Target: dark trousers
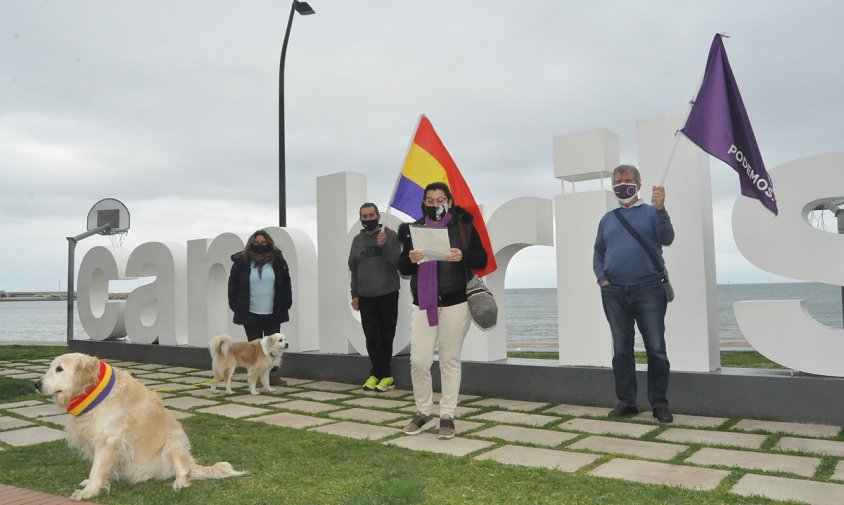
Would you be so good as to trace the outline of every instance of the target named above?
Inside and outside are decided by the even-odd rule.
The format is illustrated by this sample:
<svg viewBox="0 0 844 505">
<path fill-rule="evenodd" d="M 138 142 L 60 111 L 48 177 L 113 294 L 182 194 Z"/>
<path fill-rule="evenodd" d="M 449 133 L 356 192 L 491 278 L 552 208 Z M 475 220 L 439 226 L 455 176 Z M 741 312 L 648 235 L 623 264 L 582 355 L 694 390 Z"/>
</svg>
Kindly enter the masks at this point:
<svg viewBox="0 0 844 505">
<path fill-rule="evenodd" d="M 390 361 L 392 356 L 398 311 L 398 301 L 399 291 L 377 297 L 358 297 L 358 306 L 361 318 L 362 326 L 365 336 L 367 350 L 372 366 L 370 374 L 379 379 L 392 376 L 390 369 Z"/>
<path fill-rule="evenodd" d="M 280 332 L 280 324 L 272 314 L 265 315 L 250 313 L 249 316 L 243 326 L 248 340 L 251 341 L 263 338 L 265 336 Z"/>
<path fill-rule="evenodd" d="M 648 399 L 652 408 L 669 405 L 666 396 L 668 384 L 670 365 L 667 354 L 664 336 L 665 330 L 664 318 L 667 307 L 667 300 L 663 287 L 656 278 L 655 281 L 633 286 L 622 286 L 610 284 L 601 288 L 603 307 L 611 329 L 614 350 L 612 363 L 615 380 L 616 394 L 620 405 L 636 407 L 637 387 L 634 354 L 634 321 L 642 335 L 646 350 L 648 365 L 647 377 L 648 385 Z"/>
</svg>

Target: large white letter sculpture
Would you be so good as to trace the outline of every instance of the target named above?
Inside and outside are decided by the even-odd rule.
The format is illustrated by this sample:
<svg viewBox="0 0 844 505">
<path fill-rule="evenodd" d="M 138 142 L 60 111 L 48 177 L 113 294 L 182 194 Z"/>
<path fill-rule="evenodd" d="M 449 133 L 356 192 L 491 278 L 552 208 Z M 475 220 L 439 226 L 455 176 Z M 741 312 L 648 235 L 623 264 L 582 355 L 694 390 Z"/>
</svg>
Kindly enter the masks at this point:
<svg viewBox="0 0 844 505">
<path fill-rule="evenodd" d="M 669 307 L 666 319 L 666 342 L 673 370 L 709 371 L 719 367 L 719 350 L 715 304 L 715 270 L 708 157 L 690 142 L 682 141 L 676 152 L 669 180 L 666 184 L 667 204 L 676 233 L 675 242 L 664 250 L 664 256 L 678 293 L 677 298 Z M 556 199 L 559 340 L 561 365 L 611 366 L 611 341 L 591 263 L 593 246 L 598 223 L 603 214 L 616 206 L 614 195 L 607 190 L 558 195 Z M 555 177 L 574 183 L 607 177 L 619 160 L 617 135 L 607 130 L 600 129 L 555 138 Z M 672 145 L 675 130 L 682 120 L 679 115 L 638 122 L 637 135 L 639 166 L 643 181 L 640 199 L 650 202 L 651 188 L 661 176 Z"/>
<path fill-rule="evenodd" d="M 161 345 L 185 345 L 189 342 L 187 338 L 186 289 L 186 245 L 173 243 L 151 242 L 140 245 L 134 249 L 129 257 L 126 267 L 126 275 L 138 277 L 155 277 L 154 281 L 137 288 L 130 293 L 126 302 L 126 331 L 134 343 L 151 344 L 157 338 Z"/>
<path fill-rule="evenodd" d="M 109 281 L 126 279 L 125 274 L 129 251 L 121 247 L 109 247 L 97 246 L 90 249 L 83 258 L 79 269 L 77 298 L 80 321 L 86 333 L 96 339 L 104 339 L 126 336 L 125 319 L 125 300 L 109 301 Z"/>
<path fill-rule="evenodd" d="M 808 213 L 824 202 L 844 199 L 844 180 L 839 176 L 844 162 L 844 154 L 839 153 L 801 159 L 781 165 L 768 171 L 775 182 L 779 213 L 776 217 L 754 199 L 739 196 L 734 206 L 732 220 L 734 237 L 741 252 L 753 264 L 768 271 L 801 280 L 844 285 L 844 238 L 815 228 L 807 222 Z M 819 323 L 806 311 L 806 300 L 783 300 L 779 301 L 743 301 L 734 304 L 735 317 L 743 335 L 754 348 L 770 359 L 787 367 L 809 373 L 832 376 L 844 376 L 844 330 L 829 327 Z"/>
</svg>

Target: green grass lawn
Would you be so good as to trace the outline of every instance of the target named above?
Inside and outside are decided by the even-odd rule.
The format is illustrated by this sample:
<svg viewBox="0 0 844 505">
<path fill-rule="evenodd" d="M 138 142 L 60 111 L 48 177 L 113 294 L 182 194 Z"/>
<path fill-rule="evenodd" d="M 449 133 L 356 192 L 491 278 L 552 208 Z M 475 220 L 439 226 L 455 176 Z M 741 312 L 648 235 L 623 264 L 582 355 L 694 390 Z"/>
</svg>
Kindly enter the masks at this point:
<svg viewBox="0 0 844 505">
<path fill-rule="evenodd" d="M 658 486 L 651 486 L 588 476 L 588 471 L 607 460 L 607 455 L 574 473 L 505 465 L 494 462 L 413 451 L 378 443 L 203 414 L 197 414 L 181 421 L 192 443 L 194 455 L 201 465 L 223 460 L 231 462 L 237 469 L 250 471 L 248 475 L 219 481 L 199 481 L 177 494 L 170 489 L 172 481 L 135 484 L 113 483 L 110 493 L 97 497 L 94 501 L 112 504 L 340 504 L 344 505 L 417 504 L 656 504 L 700 505 L 713 504 L 778 503 L 763 499 L 749 499 L 731 494 L 727 491 L 745 472 L 737 469 L 714 491 L 703 492 Z M 0 482 L 68 496 L 86 475 L 91 465 L 69 449 L 63 440 L 26 447 L 16 447 L 0 444 Z M 0 403 L 39 398 L 30 381 L 0 377 Z M 64 351 L 62 347 L 51 352 L 42 347 L 26 349 L 0 346 L 0 360 L 8 359 L 48 357 Z"/>
</svg>

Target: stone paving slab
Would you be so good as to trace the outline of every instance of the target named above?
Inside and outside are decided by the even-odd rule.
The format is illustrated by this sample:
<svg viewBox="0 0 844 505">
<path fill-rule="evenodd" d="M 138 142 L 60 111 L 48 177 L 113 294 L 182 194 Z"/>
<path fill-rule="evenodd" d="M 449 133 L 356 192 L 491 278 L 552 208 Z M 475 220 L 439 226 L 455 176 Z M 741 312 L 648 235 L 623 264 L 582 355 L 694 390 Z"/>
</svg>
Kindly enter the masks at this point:
<svg viewBox="0 0 844 505">
<path fill-rule="evenodd" d="M 390 398 L 403 398 L 412 395 L 412 391 L 405 390 L 399 389 L 391 389 L 387 391 L 383 392 L 379 391 L 365 391 L 361 389 L 360 394 L 368 396 L 372 396 Z M 408 400 L 412 402 L 412 398 Z"/>
<path fill-rule="evenodd" d="M 314 431 L 358 439 L 379 440 L 400 433 L 399 429 L 382 426 L 343 421 L 310 429 Z"/>
<path fill-rule="evenodd" d="M 195 414 L 188 412 L 168 409 L 168 410 L 173 416 L 176 420 L 180 420 L 186 418 L 191 417 Z"/>
<path fill-rule="evenodd" d="M 553 422 L 559 421 L 558 417 L 535 414 L 526 414 L 517 412 L 503 411 L 491 411 L 489 412 L 469 417 L 468 419 L 480 420 L 511 424 L 517 424 L 533 426 L 545 426 Z"/>
<path fill-rule="evenodd" d="M 831 479 L 835 480 L 844 481 L 844 460 L 840 460 L 837 465 L 835 471 L 831 477 Z"/>
<path fill-rule="evenodd" d="M 350 404 L 362 407 L 393 409 L 407 407 L 408 403 L 407 401 L 392 400 L 384 398 L 379 398 L 366 397 L 362 398 L 355 398 L 350 400 L 346 400 L 342 403 Z"/>
<path fill-rule="evenodd" d="M 299 386 L 305 384 L 313 383 L 314 381 L 312 379 L 308 379 L 290 378 L 284 377 L 284 379 L 288 384 L 290 386 Z"/>
<path fill-rule="evenodd" d="M 232 398 L 236 395 L 240 395 L 242 392 L 238 391 L 234 392 L 230 395 L 224 391 L 226 390 L 218 388 L 216 392 L 212 392 L 210 388 L 206 389 L 196 389 L 184 392 L 194 397 L 213 398 Z M 252 396 L 262 396 L 260 395 L 249 395 Z"/>
<path fill-rule="evenodd" d="M 151 373 L 143 373 L 133 374 L 136 378 L 150 379 L 150 380 L 154 379 L 165 380 L 171 379 L 179 376 L 180 375 L 170 373 L 156 372 Z"/>
<path fill-rule="evenodd" d="M 458 403 L 465 403 L 477 399 L 482 398 L 478 395 L 458 394 Z M 441 392 L 433 392 L 432 401 L 437 404 L 441 398 Z"/>
<path fill-rule="evenodd" d="M 198 407 L 206 407 L 214 405 L 218 405 L 219 402 L 185 396 L 187 397 L 175 397 L 164 400 L 163 402 L 166 407 L 180 409 L 190 409 Z"/>
<path fill-rule="evenodd" d="M 458 435 L 468 432 L 485 425 L 485 423 L 474 422 L 460 419 L 455 419 L 455 433 Z M 398 422 L 389 423 L 389 425 L 400 429 L 405 427 L 413 417 L 406 417 Z M 431 429 L 425 431 L 429 432 L 436 433 L 439 425 L 439 418 L 435 418 L 435 423 Z"/>
<path fill-rule="evenodd" d="M 583 416 L 600 417 L 606 417 L 608 413 L 614 407 L 603 407 L 583 406 L 568 404 L 559 404 L 543 411 L 543 413 L 567 416 L 579 417 Z"/>
<path fill-rule="evenodd" d="M 675 444 L 646 441 L 632 440 L 612 437 L 598 436 L 589 436 L 566 447 L 570 449 L 586 450 L 597 452 L 639 457 L 644 459 L 669 460 L 689 448 L 688 446 Z"/>
<path fill-rule="evenodd" d="M 460 437 L 447 440 L 440 440 L 436 434 L 428 433 L 422 433 L 412 436 L 405 436 L 395 439 L 389 440 L 383 443 L 387 445 L 392 445 L 414 450 L 446 454 L 457 456 L 464 456 L 471 453 L 476 452 L 494 445 L 493 442 L 484 441 L 465 438 Z"/>
<path fill-rule="evenodd" d="M 747 419 L 743 419 L 730 429 L 749 431 L 754 431 L 759 430 L 773 433 L 778 432 L 801 436 L 816 437 L 833 437 L 837 435 L 842 428 L 839 426 L 816 424 L 770 421 Z"/>
<path fill-rule="evenodd" d="M 196 389 L 191 386 L 185 384 L 171 383 L 161 383 L 163 384 L 147 385 L 148 389 L 155 392 L 172 392 Z"/>
<path fill-rule="evenodd" d="M 380 423 L 391 421 L 403 417 L 402 414 L 391 412 L 378 411 L 360 408 L 351 408 L 353 409 L 342 410 L 328 414 L 330 417 L 338 419 L 345 419 L 369 422 Z"/>
<path fill-rule="evenodd" d="M 306 386 L 310 389 L 329 391 L 350 391 L 356 389 L 360 389 L 361 386 L 352 384 L 329 381 L 319 381 L 315 382 L 311 382 Z"/>
<path fill-rule="evenodd" d="M 549 468 L 565 472 L 574 472 L 581 468 L 594 462 L 600 456 L 587 454 L 569 452 L 557 450 L 509 445 L 505 445 L 474 457 L 478 460 L 493 460 L 501 463 L 524 466 Z"/>
<path fill-rule="evenodd" d="M 193 376 L 181 376 L 179 377 L 175 377 L 170 379 L 170 382 L 187 384 L 194 385 L 201 383 L 208 382 L 208 387 L 210 387 L 209 379 L 203 377 Z"/>
<path fill-rule="evenodd" d="M 20 429 L 0 432 L 0 441 L 13 446 L 25 446 L 64 439 L 65 435 L 63 431 L 43 426 L 35 426 Z"/>
<path fill-rule="evenodd" d="M 682 425 L 700 428 L 715 428 L 720 426 L 730 419 L 728 418 L 691 415 L 673 413 L 674 418 L 673 425 Z M 655 423 L 659 422 L 653 416 L 652 411 L 646 411 L 632 418 L 637 421 Z"/>
<path fill-rule="evenodd" d="M 75 417 L 68 413 L 59 415 L 42 417 L 38 420 L 45 422 L 53 423 L 62 426 L 62 428 L 67 428 L 70 422 Z"/>
<path fill-rule="evenodd" d="M 130 367 L 136 370 L 155 370 L 163 368 L 167 368 L 167 365 L 156 364 L 154 363 L 143 364 L 139 364 L 131 362 L 123 362 L 119 364 L 112 364 L 115 365 L 125 367 Z"/>
<path fill-rule="evenodd" d="M 251 406 L 232 404 L 224 404 L 221 405 L 199 409 L 198 412 L 212 414 L 221 415 L 232 418 L 239 418 L 261 414 L 264 414 L 270 412 L 269 410 Z"/>
<path fill-rule="evenodd" d="M 631 437 L 640 437 L 656 429 L 654 426 L 591 419 L 575 418 L 558 425 L 559 429 L 596 434 L 613 434 Z"/>
<path fill-rule="evenodd" d="M 742 496 L 761 496 L 778 500 L 793 500 L 814 505 L 841 505 L 844 500 L 844 485 L 787 478 L 752 474 L 746 474 L 732 487 L 731 492 Z"/>
<path fill-rule="evenodd" d="M 717 445 L 732 446 L 753 449 L 759 449 L 767 436 L 763 435 L 712 431 L 675 428 L 671 428 L 657 436 L 658 439 L 671 442 L 694 443 L 705 445 Z"/>
<path fill-rule="evenodd" d="M 261 422 L 273 425 L 298 429 L 303 429 L 326 424 L 334 422 L 328 419 L 285 412 L 250 418 L 247 421 Z"/>
<path fill-rule="evenodd" d="M 225 399 L 227 400 L 239 403 L 244 403 L 256 405 L 263 405 L 280 402 L 281 398 L 274 396 L 264 394 L 258 395 L 245 394 L 243 395 L 230 396 Z"/>
<path fill-rule="evenodd" d="M 3 431 L 22 427 L 32 425 L 33 423 L 29 421 L 19 419 L 9 416 L 0 416 L 0 431 Z"/>
<path fill-rule="evenodd" d="M 498 425 L 474 433 L 471 435 L 483 438 L 498 438 L 509 442 L 522 443 L 555 447 L 578 436 L 574 434 L 556 431 L 505 425 Z"/>
<path fill-rule="evenodd" d="M 0 503 L 8 505 L 63 505 L 68 504 L 97 505 L 92 501 L 73 501 L 65 497 L 13 486 L 0 484 Z"/>
<path fill-rule="evenodd" d="M 776 445 L 776 449 L 799 452 L 804 452 L 822 454 L 826 455 L 844 457 L 844 442 L 839 441 L 817 440 L 803 438 L 787 437 L 782 437 Z"/>
<path fill-rule="evenodd" d="M 353 398 L 353 396 L 345 394 L 336 393 L 321 391 L 304 391 L 302 392 L 297 392 L 289 395 L 293 397 L 301 398 L 318 401 L 327 401 L 344 400 Z"/>
<path fill-rule="evenodd" d="M 26 407 L 45 404 L 37 400 L 25 400 L 21 401 L 0 404 L 0 410 L 6 410 L 18 408 L 22 407 Z"/>
<path fill-rule="evenodd" d="M 813 476 L 821 462 L 820 458 L 797 456 L 781 455 L 758 452 L 733 450 L 703 447 L 684 461 L 691 464 L 734 467 L 775 472 L 786 472 L 809 478 Z"/>
<path fill-rule="evenodd" d="M 466 417 L 475 413 L 481 409 L 476 408 L 472 408 L 461 406 L 457 406 L 455 409 L 455 417 L 460 418 Z M 413 414 L 417 411 L 415 403 L 413 403 L 406 407 L 401 408 L 400 410 Z M 439 416 L 439 405 L 434 404 L 433 407 L 432 414 Z"/>
<path fill-rule="evenodd" d="M 19 370 L 15 369 L 4 369 L 0 370 L 0 376 L 4 376 L 16 374 L 21 373 Z"/>
<path fill-rule="evenodd" d="M 36 418 L 45 416 L 62 414 L 66 412 L 65 410 L 53 404 L 41 404 L 32 406 L 13 409 L 7 409 L 8 411 L 27 418 Z"/>
<path fill-rule="evenodd" d="M 495 407 L 506 410 L 523 411 L 532 411 L 548 405 L 548 403 L 544 403 L 518 400 L 495 398 L 487 398 L 485 399 L 479 400 L 466 404 L 470 407 Z"/>
<path fill-rule="evenodd" d="M 39 378 L 44 374 L 40 372 L 29 372 L 20 372 L 16 374 L 6 375 L 7 378 L 22 380 Z"/>
<path fill-rule="evenodd" d="M 593 469 L 589 474 L 594 476 L 612 478 L 648 484 L 657 484 L 699 490 L 714 490 L 722 480 L 729 475 L 730 471 L 678 465 L 620 458 L 615 458 Z"/>
<path fill-rule="evenodd" d="M 141 384 L 146 386 L 150 386 L 162 384 L 162 382 L 157 380 L 138 378 L 134 378 Z"/>
<path fill-rule="evenodd" d="M 177 374 L 190 373 L 194 372 L 199 371 L 199 369 L 190 367 L 170 367 L 166 368 L 159 369 L 160 373 L 161 372 Z"/>
<path fill-rule="evenodd" d="M 286 410 L 291 410 L 309 413 L 319 413 L 332 411 L 340 409 L 344 407 L 336 405 L 312 401 L 306 400 L 293 400 L 291 401 L 281 402 L 272 406 L 274 407 Z"/>
</svg>

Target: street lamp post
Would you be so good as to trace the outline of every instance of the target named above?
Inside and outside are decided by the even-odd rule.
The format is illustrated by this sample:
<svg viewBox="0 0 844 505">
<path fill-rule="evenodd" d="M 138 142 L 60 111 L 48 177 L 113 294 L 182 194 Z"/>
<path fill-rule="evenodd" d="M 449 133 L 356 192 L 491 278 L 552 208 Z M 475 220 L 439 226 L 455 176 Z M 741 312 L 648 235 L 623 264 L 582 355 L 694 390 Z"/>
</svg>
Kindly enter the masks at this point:
<svg viewBox="0 0 844 505">
<path fill-rule="evenodd" d="M 280 58 L 279 81 L 279 227 L 286 227 L 286 175 L 285 152 L 284 106 L 284 74 L 286 53 L 294 12 L 298 12 L 301 15 L 308 15 L 316 13 L 307 2 L 293 0 L 291 7 Z"/>
</svg>

